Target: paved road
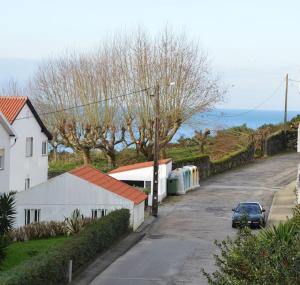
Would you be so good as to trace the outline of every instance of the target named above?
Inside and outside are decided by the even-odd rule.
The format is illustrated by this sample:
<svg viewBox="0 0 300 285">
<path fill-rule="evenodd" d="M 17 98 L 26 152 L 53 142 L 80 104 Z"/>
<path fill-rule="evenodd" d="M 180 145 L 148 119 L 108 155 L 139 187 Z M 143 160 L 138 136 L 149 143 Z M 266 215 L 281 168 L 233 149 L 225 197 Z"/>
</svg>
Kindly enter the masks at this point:
<svg viewBox="0 0 300 285">
<path fill-rule="evenodd" d="M 191 192 L 184 196 L 168 198 L 160 210 L 160 215 L 157 222 L 151 228 L 148 235 L 129 251 L 117 260 L 93 281 L 91 285 L 114 285 L 187 284 L 208 284 L 200 270 L 203 266 L 207 271 L 212 271 L 214 267 L 213 253 L 217 251 L 212 242 L 216 239 L 220 240 L 229 235 L 234 235 L 235 230 L 231 228 L 231 209 L 241 200 L 260 201 L 268 211 L 272 201 L 273 193 L 295 179 L 297 167 L 300 157 L 294 153 L 274 157 L 254 163 L 241 169 L 228 172 L 211 178 L 202 183 L 199 189 Z"/>
</svg>

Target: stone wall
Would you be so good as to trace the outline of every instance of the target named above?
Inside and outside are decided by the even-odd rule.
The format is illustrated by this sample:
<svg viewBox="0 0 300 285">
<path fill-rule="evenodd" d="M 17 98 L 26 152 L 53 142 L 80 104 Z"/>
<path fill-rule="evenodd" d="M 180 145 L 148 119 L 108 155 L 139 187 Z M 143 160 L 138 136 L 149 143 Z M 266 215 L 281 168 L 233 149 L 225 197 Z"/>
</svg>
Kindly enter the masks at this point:
<svg viewBox="0 0 300 285">
<path fill-rule="evenodd" d="M 188 165 L 193 165 L 197 166 L 200 174 L 200 180 L 204 179 L 208 177 L 225 171 L 231 169 L 244 165 L 254 160 L 254 145 L 250 144 L 248 147 L 242 150 L 232 153 L 217 161 L 210 161 L 209 156 L 205 155 L 178 161 L 173 162 L 173 169 L 179 168 Z"/>
<path fill-rule="evenodd" d="M 285 140 L 285 135 L 283 130 L 278 132 L 277 132 L 269 136 L 266 141 L 266 155 L 273 155 L 286 151 L 292 151 L 297 149 L 297 130 L 287 130 L 286 136 Z"/>
</svg>

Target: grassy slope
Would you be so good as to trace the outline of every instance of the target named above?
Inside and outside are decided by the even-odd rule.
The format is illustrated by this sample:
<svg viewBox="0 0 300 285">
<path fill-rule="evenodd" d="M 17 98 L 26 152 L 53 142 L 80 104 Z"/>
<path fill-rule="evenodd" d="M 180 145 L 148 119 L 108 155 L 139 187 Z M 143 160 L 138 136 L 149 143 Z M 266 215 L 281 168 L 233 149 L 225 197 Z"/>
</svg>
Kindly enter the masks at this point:
<svg viewBox="0 0 300 285">
<path fill-rule="evenodd" d="M 7 251 L 7 255 L 0 267 L 0 271 L 5 271 L 17 265 L 30 258 L 34 255 L 43 251 L 46 251 L 49 247 L 59 245 L 66 241 L 67 237 L 58 237 L 54 238 L 37 240 L 33 240 L 25 242 L 15 242 L 9 245 Z"/>
</svg>

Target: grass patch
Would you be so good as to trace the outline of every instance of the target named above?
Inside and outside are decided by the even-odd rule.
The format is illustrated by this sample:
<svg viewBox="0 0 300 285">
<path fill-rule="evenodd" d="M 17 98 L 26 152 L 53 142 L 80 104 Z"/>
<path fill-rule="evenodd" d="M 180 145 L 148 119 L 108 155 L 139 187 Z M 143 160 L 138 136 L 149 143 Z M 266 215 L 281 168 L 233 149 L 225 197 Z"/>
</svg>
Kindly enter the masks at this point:
<svg viewBox="0 0 300 285">
<path fill-rule="evenodd" d="M 51 247 L 63 244 L 69 237 L 58 237 L 56 238 L 44 239 L 38 240 L 34 240 L 23 242 L 15 242 L 9 245 L 7 249 L 7 255 L 0 267 L 0 271 L 5 271 L 10 269 L 16 266 L 38 254 L 47 250 Z"/>
</svg>

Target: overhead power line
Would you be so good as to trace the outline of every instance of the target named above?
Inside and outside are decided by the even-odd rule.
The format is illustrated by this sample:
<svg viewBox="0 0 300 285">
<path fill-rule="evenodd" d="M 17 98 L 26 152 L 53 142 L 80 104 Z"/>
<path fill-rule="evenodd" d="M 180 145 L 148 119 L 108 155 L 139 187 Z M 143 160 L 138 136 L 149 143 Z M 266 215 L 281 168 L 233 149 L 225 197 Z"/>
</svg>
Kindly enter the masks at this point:
<svg viewBox="0 0 300 285">
<path fill-rule="evenodd" d="M 41 113 L 37 114 L 40 116 L 45 116 L 53 114 L 70 110 L 72 110 L 84 107 L 91 105 L 97 104 L 99 103 L 108 101 L 124 97 L 135 94 L 139 93 L 144 92 L 152 88 L 153 87 L 149 87 L 147 88 L 146 88 L 134 91 L 120 95 L 112 97 L 99 100 L 91 102 L 89 102 L 85 104 L 76 105 L 69 107 L 64 108 L 57 110 Z M 25 117 L 17 118 L 16 120 L 28 119 L 35 116 L 27 116 Z"/>
<path fill-rule="evenodd" d="M 206 114 L 207 116 L 220 117 L 218 118 L 229 117 L 235 117 L 242 116 L 258 109 L 269 100 L 274 96 L 276 95 L 282 84 L 282 82 L 280 82 L 280 83 L 273 92 L 260 103 L 252 108 L 240 113 L 231 115 L 229 114 L 224 113 L 220 115 L 210 114 Z"/>
</svg>

